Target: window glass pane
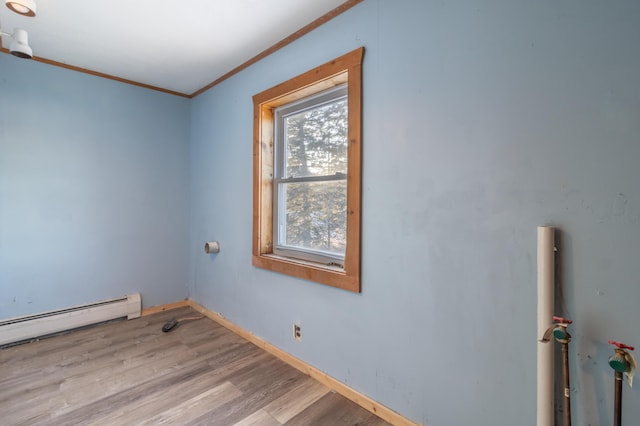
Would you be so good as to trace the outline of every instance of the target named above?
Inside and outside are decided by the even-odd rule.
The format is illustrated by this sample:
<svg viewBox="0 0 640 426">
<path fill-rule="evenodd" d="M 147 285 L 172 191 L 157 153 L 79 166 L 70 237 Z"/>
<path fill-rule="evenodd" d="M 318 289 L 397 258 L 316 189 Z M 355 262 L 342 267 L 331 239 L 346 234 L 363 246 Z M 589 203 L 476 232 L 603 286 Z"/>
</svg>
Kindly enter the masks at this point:
<svg viewBox="0 0 640 426">
<path fill-rule="evenodd" d="M 337 173 L 347 174 L 347 135 L 348 113 L 347 100 L 343 98 L 339 100 L 297 113 L 289 115 L 284 118 L 284 125 L 286 137 L 285 147 L 286 151 L 284 178 L 292 178 L 335 175 Z"/>
<path fill-rule="evenodd" d="M 329 252 L 335 254 L 344 255 L 346 244 L 346 180 L 338 181 L 295 183 L 281 184 L 281 193 L 285 195 L 285 201 L 286 218 L 281 225 L 281 244 L 291 247 Z"/>
</svg>

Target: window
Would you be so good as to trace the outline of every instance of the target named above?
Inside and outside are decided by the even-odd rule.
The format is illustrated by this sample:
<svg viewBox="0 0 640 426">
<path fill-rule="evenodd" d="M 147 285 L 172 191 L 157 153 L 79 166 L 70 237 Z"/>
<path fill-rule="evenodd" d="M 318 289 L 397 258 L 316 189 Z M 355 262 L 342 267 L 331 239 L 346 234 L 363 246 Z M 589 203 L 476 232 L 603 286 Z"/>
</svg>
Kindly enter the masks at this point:
<svg viewBox="0 0 640 426">
<path fill-rule="evenodd" d="M 343 265 L 346 242 L 346 221 L 347 169 L 348 163 L 347 144 L 348 118 L 347 87 L 343 85 L 334 89 L 276 108 L 275 113 L 274 230 L 274 254 L 339 266 Z"/>
<path fill-rule="evenodd" d="M 361 66 L 364 48 L 361 48 L 254 96 L 254 187 L 253 262 L 255 266 L 357 292 L 360 288 L 361 110 Z"/>
</svg>

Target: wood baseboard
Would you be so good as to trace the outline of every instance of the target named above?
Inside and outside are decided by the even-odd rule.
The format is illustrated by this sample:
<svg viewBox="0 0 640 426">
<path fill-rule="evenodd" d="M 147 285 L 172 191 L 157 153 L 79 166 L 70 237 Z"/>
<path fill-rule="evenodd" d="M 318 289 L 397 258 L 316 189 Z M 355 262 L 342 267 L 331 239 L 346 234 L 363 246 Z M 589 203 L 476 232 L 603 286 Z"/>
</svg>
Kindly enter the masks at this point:
<svg viewBox="0 0 640 426">
<path fill-rule="evenodd" d="M 396 426 L 421 426 L 415 423 L 392 410 L 384 406 L 336 379 L 264 340 L 231 322 L 218 313 L 209 310 L 203 306 L 192 300 L 186 300 L 186 305 L 203 314 L 212 320 L 273 355 L 295 368 L 311 377 L 386 421 Z"/>
<path fill-rule="evenodd" d="M 142 309 L 141 316 L 151 315 L 156 313 L 174 309 L 185 307 L 190 307 L 191 305 L 190 300 L 184 300 L 182 301 L 176 302 L 168 304 L 160 305 Z"/>
</svg>

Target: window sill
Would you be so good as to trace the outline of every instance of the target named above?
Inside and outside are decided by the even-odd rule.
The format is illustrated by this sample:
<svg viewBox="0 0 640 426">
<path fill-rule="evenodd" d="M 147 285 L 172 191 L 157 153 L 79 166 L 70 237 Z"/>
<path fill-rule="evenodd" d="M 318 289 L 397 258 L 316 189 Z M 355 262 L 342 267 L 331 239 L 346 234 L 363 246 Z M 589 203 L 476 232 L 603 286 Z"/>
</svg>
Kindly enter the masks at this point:
<svg viewBox="0 0 640 426">
<path fill-rule="evenodd" d="M 294 259 L 287 257 L 271 254 L 263 254 L 258 256 L 254 255 L 252 259 L 252 265 L 275 272 L 281 273 L 343 289 L 359 293 L 360 289 L 359 277 L 355 276 L 350 276 L 342 267 L 334 266 Z"/>
</svg>

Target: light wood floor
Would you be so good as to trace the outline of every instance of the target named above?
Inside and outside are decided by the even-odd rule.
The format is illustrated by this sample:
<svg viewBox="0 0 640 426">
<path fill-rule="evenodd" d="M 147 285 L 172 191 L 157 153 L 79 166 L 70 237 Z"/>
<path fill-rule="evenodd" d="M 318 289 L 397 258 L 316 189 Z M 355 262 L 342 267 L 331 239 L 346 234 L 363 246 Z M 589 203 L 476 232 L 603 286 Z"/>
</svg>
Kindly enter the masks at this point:
<svg viewBox="0 0 640 426">
<path fill-rule="evenodd" d="M 182 425 L 337 425 L 388 425 L 384 421 L 207 318 L 182 323 L 170 333 L 161 332 L 162 325 L 171 318 L 198 315 L 188 307 L 129 321 L 119 321 L 73 332 L 35 342 L 0 350 L 0 425 L 83 425 L 88 424 L 111 425 L 161 424 Z"/>
</svg>

